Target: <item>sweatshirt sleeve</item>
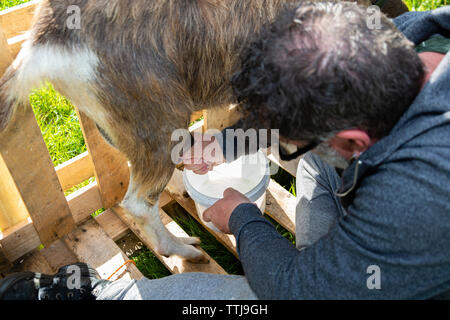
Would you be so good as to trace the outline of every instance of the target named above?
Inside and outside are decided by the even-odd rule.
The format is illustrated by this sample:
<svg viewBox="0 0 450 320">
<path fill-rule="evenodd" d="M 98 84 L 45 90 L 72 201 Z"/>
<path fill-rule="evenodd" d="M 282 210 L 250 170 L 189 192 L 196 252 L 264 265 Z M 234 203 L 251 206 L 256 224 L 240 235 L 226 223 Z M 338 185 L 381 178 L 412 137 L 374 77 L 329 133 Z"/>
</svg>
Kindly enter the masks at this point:
<svg viewBox="0 0 450 320">
<path fill-rule="evenodd" d="M 373 210 L 377 198 L 364 204 L 364 208 L 353 208 L 346 217 L 340 218 L 327 234 L 309 247 L 299 250 L 291 243 L 277 232 L 274 226 L 263 217 L 257 207 L 252 204 L 243 204 L 236 208 L 230 217 L 229 228 L 236 237 L 239 256 L 247 279 L 252 289 L 259 298 L 264 300 L 281 299 L 425 299 L 433 297 L 441 292 L 449 274 L 446 260 L 448 255 L 442 254 L 429 257 L 423 251 L 425 247 L 429 251 L 433 243 L 445 233 L 435 229 L 433 233 L 427 233 L 434 238 L 429 240 L 425 236 L 413 233 L 411 221 L 403 222 L 401 227 L 392 223 L 383 222 L 384 216 L 371 221 L 366 214 L 371 206 L 370 215 L 381 215 Z M 379 209 L 394 212 L 388 209 L 390 203 L 379 205 Z"/>
<path fill-rule="evenodd" d="M 336 228 L 330 234 L 313 245 L 300 251 L 278 233 L 272 224 L 265 219 L 254 204 L 242 204 L 233 211 L 229 224 L 230 228 L 237 240 L 237 248 L 246 277 L 252 289 L 259 298 L 265 300 L 280 299 L 284 300 L 295 299 L 360 299 L 381 298 L 377 290 L 369 290 L 366 284 L 368 275 L 365 268 L 355 269 L 356 262 L 361 259 L 352 248 L 351 240 L 341 235 Z"/>
</svg>

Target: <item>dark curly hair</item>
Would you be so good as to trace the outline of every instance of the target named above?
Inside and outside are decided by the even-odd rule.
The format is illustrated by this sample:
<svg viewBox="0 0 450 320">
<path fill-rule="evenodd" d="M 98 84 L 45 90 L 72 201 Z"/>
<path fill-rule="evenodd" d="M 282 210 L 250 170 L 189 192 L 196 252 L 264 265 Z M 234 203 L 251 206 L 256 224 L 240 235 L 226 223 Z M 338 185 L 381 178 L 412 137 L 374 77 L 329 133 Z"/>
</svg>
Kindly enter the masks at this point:
<svg viewBox="0 0 450 320">
<path fill-rule="evenodd" d="M 298 8 L 286 7 L 273 23 L 265 26 L 255 40 L 241 55 L 241 71 L 232 77 L 232 86 L 246 116 L 244 127 L 280 129 L 280 135 L 289 139 L 311 141 L 330 136 L 342 130 L 354 128 L 365 129 L 373 139 L 387 135 L 418 94 L 424 74 L 424 67 L 411 42 L 404 37 L 390 20 L 381 14 L 381 23 L 378 29 L 368 27 L 366 9 L 349 2 L 325 2 L 321 3 L 304 3 Z"/>
</svg>

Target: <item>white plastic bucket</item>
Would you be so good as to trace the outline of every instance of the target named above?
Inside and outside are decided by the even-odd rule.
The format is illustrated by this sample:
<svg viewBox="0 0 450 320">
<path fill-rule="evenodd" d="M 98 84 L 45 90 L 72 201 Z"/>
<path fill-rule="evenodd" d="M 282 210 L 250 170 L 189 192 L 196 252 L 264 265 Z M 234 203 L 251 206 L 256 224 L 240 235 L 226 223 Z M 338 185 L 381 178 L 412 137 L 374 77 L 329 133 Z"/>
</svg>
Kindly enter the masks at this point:
<svg viewBox="0 0 450 320">
<path fill-rule="evenodd" d="M 264 213 L 266 201 L 266 191 L 270 181 L 269 161 L 265 155 L 259 150 L 256 154 L 243 156 L 236 160 L 230 163 L 225 163 L 215 167 L 212 171 L 204 175 L 198 175 L 189 170 L 184 170 L 183 175 L 183 183 L 188 193 L 195 203 L 198 215 L 203 223 L 209 228 L 215 231 L 220 232 L 211 222 L 206 223 L 203 219 L 203 212 L 223 197 L 223 192 L 230 187 L 235 189 L 243 194 L 258 206 L 258 208 Z"/>
</svg>

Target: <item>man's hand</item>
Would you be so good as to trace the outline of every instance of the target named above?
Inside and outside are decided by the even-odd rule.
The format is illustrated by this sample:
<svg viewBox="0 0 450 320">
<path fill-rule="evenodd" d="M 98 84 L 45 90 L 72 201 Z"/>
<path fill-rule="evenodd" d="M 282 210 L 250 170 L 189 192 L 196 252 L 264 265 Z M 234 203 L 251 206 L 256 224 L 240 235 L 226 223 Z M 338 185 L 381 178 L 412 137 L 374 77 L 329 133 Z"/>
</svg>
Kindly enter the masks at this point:
<svg viewBox="0 0 450 320">
<path fill-rule="evenodd" d="M 247 197 L 234 189 L 230 188 L 224 191 L 223 198 L 215 203 L 215 204 L 203 212 L 203 218 L 205 222 L 211 222 L 222 232 L 226 234 L 231 234 L 229 227 L 229 222 L 231 215 L 236 208 L 240 205 L 244 203 L 252 203 Z"/>
<path fill-rule="evenodd" d="M 203 175 L 207 173 L 213 169 L 213 167 L 225 162 L 222 149 L 219 143 L 214 136 L 203 134 L 205 135 L 199 135 L 195 134 L 194 136 L 195 142 L 192 148 L 186 153 L 182 155 L 181 159 L 184 165 L 184 168 L 188 170 L 192 170 L 194 173 Z"/>
</svg>

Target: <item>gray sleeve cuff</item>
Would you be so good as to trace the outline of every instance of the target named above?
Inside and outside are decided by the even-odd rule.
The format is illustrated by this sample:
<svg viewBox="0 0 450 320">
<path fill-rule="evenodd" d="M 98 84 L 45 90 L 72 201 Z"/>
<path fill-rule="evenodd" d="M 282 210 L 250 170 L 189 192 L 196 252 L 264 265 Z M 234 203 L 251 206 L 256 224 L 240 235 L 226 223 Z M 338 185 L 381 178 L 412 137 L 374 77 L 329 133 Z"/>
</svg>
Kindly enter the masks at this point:
<svg viewBox="0 0 450 320">
<path fill-rule="evenodd" d="M 237 251 L 240 256 L 240 246 L 239 241 L 241 240 L 240 236 L 244 228 L 254 223 L 264 223 L 272 226 L 272 224 L 262 216 L 262 214 L 258 207 L 254 204 L 249 203 L 245 203 L 238 206 L 233 212 L 231 216 L 229 221 L 229 225 L 230 231 L 236 236 Z"/>
</svg>

